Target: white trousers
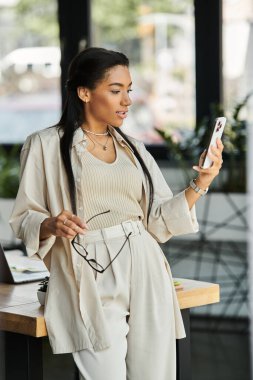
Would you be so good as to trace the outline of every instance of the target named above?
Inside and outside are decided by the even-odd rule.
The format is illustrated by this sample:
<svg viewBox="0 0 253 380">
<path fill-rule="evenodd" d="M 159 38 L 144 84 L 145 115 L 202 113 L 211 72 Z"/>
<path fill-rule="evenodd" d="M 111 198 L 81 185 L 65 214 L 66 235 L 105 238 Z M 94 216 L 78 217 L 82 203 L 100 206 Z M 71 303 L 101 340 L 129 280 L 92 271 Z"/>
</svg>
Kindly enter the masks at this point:
<svg viewBox="0 0 253 380">
<path fill-rule="evenodd" d="M 109 348 L 96 352 L 87 349 L 72 354 L 79 371 L 81 380 L 176 380 L 176 334 L 173 293 L 171 276 L 166 269 L 163 254 L 158 244 L 144 228 L 140 222 L 130 222 L 131 236 L 122 251 L 109 268 L 102 274 L 94 272 L 100 297 L 111 338 L 111 344 Z M 129 224 L 126 232 L 124 224 L 108 229 L 88 232 L 86 238 L 86 246 L 90 259 L 93 255 L 99 264 L 106 266 L 114 257 L 124 242 L 129 229 Z M 101 236 L 106 236 L 107 251 L 98 249 L 101 244 Z M 119 232 L 117 237 L 115 231 Z"/>
</svg>

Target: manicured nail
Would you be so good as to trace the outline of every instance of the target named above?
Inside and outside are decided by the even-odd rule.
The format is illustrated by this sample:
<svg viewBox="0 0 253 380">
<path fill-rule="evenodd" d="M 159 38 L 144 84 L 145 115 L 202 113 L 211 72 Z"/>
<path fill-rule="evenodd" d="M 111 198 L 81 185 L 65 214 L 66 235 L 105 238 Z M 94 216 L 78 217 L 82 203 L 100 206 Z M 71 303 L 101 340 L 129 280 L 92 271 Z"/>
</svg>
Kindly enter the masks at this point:
<svg viewBox="0 0 253 380">
<path fill-rule="evenodd" d="M 197 171 L 199 170 L 198 166 L 193 166 L 192 168 Z"/>
</svg>

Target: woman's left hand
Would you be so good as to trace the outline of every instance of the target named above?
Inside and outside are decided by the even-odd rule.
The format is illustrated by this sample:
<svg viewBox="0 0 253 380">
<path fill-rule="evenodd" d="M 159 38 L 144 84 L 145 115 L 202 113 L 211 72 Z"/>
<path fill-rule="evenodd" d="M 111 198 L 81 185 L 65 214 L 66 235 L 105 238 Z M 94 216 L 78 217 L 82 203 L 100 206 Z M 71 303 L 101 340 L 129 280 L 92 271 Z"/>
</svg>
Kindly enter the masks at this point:
<svg viewBox="0 0 253 380">
<path fill-rule="evenodd" d="M 208 156 L 213 162 L 212 166 L 209 168 L 204 169 L 200 167 L 202 165 L 205 152 L 202 153 L 199 160 L 199 166 L 193 166 L 193 169 L 197 171 L 199 173 L 197 181 L 199 187 L 203 189 L 205 189 L 209 187 L 213 180 L 219 173 L 220 170 L 222 166 L 223 161 L 222 156 L 222 152 L 224 147 L 222 141 L 218 138 L 216 142 L 217 144 L 217 148 L 215 147 L 211 147 L 210 151 L 208 152 Z"/>
</svg>

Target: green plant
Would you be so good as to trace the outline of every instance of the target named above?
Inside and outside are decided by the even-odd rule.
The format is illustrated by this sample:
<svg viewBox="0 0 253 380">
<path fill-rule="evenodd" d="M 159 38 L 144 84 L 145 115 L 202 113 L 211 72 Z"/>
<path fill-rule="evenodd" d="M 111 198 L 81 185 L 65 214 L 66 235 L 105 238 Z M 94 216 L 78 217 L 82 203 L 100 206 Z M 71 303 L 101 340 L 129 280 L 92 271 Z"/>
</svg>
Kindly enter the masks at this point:
<svg viewBox="0 0 253 380">
<path fill-rule="evenodd" d="M 190 135 L 186 138 L 175 138 L 173 132 L 166 130 L 156 129 L 165 142 L 172 157 L 176 160 L 183 171 L 184 171 L 186 183 L 189 183 L 189 173 L 188 175 L 189 161 L 196 164 L 200 155 L 207 146 L 210 132 L 213 124 L 216 117 L 221 116 L 225 116 L 227 120 L 223 137 L 224 149 L 223 158 L 224 156 L 224 167 L 227 173 L 226 179 L 221 186 L 220 190 L 227 192 L 246 192 L 246 152 L 247 138 L 246 134 L 247 123 L 245 119 L 241 118 L 241 114 L 249 99 L 253 93 L 249 93 L 242 101 L 237 104 L 231 114 L 225 114 L 224 109 L 219 105 L 211 105 L 210 118 L 204 118 Z"/>
<path fill-rule="evenodd" d="M 49 278 L 47 275 L 39 284 L 40 287 L 39 287 L 38 291 L 45 292 L 47 291 L 48 284 L 49 280 Z"/>
<path fill-rule="evenodd" d="M 10 149 L 0 145 L 0 197 L 5 198 L 15 198 L 16 196 L 19 184 L 19 158 L 18 160 L 19 145 L 15 145 Z"/>
</svg>

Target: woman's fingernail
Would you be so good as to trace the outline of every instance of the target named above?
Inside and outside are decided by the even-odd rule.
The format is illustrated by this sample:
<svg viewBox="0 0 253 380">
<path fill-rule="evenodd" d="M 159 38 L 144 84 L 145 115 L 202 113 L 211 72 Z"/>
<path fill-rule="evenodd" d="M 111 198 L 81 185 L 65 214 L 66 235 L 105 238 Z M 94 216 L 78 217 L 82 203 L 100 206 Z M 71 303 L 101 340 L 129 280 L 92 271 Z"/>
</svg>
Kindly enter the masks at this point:
<svg viewBox="0 0 253 380">
<path fill-rule="evenodd" d="M 193 168 L 193 169 L 198 171 L 198 167 L 196 166 L 191 167 Z"/>
</svg>

